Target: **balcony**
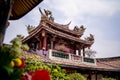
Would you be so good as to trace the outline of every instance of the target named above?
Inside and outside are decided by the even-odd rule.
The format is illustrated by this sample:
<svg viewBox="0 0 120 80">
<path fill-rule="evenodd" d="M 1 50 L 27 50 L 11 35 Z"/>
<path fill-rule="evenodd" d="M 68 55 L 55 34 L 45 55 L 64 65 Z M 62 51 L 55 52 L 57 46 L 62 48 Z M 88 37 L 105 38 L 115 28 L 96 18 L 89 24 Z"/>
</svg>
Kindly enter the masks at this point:
<svg viewBox="0 0 120 80">
<path fill-rule="evenodd" d="M 57 60 L 61 61 L 70 62 L 82 63 L 89 64 L 96 65 L 96 61 L 95 58 L 90 58 L 77 55 L 63 52 L 62 51 L 52 50 L 51 49 L 47 52 L 49 52 L 48 57 L 52 60 Z"/>
</svg>

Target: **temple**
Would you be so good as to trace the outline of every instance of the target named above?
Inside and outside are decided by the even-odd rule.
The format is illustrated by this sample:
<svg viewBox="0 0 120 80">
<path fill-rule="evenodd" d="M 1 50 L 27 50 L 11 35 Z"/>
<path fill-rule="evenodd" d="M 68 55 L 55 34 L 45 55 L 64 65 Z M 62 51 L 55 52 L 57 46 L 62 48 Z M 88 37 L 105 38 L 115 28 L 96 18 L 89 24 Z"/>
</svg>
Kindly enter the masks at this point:
<svg viewBox="0 0 120 80">
<path fill-rule="evenodd" d="M 43 49 L 47 56 L 50 52 L 52 56 L 53 54 L 55 58 L 56 57 L 63 57 L 69 59 L 71 55 L 72 57 L 70 58 L 75 59 L 81 59 L 77 56 L 81 56 L 85 57 L 85 50 L 86 48 L 90 48 L 91 46 L 94 42 L 94 37 L 91 33 L 89 37 L 88 37 L 83 40 L 82 38 L 81 40 L 81 36 L 83 35 L 86 28 L 85 29 L 83 25 L 79 26 L 81 27 L 75 26 L 73 30 L 71 30 L 70 31 L 69 26 L 71 22 L 67 23 L 69 24 L 63 25 L 59 24 L 54 22 L 54 18 L 52 16 L 52 12 L 47 10 L 44 10 L 45 13 L 43 13 L 40 9 L 41 16 L 42 14 L 41 19 L 41 21 L 37 28 L 36 28 L 29 32 L 29 36 L 26 37 L 23 41 L 23 43 L 27 43 L 29 45 L 30 49 L 35 50 L 43 51 Z M 40 54 L 42 54 L 41 52 Z"/>
<path fill-rule="evenodd" d="M 30 51 L 37 54 L 38 55 L 40 55 L 43 62 L 50 62 L 60 64 L 62 68 L 66 69 L 66 71 L 70 73 L 73 72 L 79 72 L 83 74 L 90 80 L 99 80 L 102 78 L 100 77 L 109 76 L 116 78 L 117 80 L 120 79 L 120 65 L 116 65 L 112 66 L 105 62 L 106 60 L 102 59 L 98 59 L 91 57 L 86 54 L 86 50 L 89 50 L 92 45 L 94 42 L 94 36 L 91 34 L 87 37 L 83 39 L 81 39 L 86 29 L 82 24 L 80 27 L 76 26 L 75 25 L 73 30 L 69 29 L 70 21 L 68 24 L 62 25 L 64 24 L 59 24 L 54 21 L 54 18 L 51 11 L 47 10 L 42 11 L 40 8 L 39 10 L 41 14 L 41 20 L 39 24 L 36 28 L 31 28 L 31 30 L 29 26 L 29 35 L 25 38 L 23 39 L 23 43 L 27 43 L 30 48 Z M 119 56 L 118 58 L 113 60 L 117 61 L 115 60 L 119 61 L 120 60 Z M 110 60 L 111 62 L 111 59 Z"/>
</svg>

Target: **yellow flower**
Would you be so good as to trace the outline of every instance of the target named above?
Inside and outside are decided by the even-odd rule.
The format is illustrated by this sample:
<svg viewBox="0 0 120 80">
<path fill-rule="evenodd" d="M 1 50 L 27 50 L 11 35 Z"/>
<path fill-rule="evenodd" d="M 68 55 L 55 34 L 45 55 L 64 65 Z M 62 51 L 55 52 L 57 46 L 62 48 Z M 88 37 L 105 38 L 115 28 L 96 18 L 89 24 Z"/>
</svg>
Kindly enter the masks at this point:
<svg viewBox="0 0 120 80">
<path fill-rule="evenodd" d="M 40 59 L 40 56 L 36 55 L 35 57 L 38 59 Z"/>
<path fill-rule="evenodd" d="M 13 61 L 15 62 L 15 66 L 16 66 L 18 67 L 22 65 L 22 62 L 20 58 L 17 58 Z"/>
<path fill-rule="evenodd" d="M 10 67 L 13 68 L 15 65 L 14 61 L 11 61 L 10 63 Z"/>
<path fill-rule="evenodd" d="M 33 58 L 31 55 L 29 58 Z"/>
<path fill-rule="evenodd" d="M 22 72 L 22 76 L 25 76 L 27 74 L 23 73 Z"/>
</svg>

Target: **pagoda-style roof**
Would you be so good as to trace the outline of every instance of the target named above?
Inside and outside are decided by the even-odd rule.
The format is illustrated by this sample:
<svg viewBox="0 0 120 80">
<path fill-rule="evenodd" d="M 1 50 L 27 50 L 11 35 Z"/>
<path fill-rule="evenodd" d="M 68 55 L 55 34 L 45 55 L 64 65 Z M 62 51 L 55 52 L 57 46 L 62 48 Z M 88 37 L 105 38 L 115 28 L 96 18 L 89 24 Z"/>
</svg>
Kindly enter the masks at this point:
<svg viewBox="0 0 120 80">
<path fill-rule="evenodd" d="M 42 13 L 41 20 L 41 21 L 39 25 L 34 29 L 30 32 L 29 36 L 27 36 L 24 40 L 23 38 L 23 42 L 25 42 L 31 38 L 34 37 L 43 30 L 44 30 L 48 33 L 53 34 L 57 36 L 59 36 L 73 41 L 81 44 L 85 44 L 90 46 L 91 45 L 94 43 L 94 38 L 92 34 L 91 33 L 89 38 L 88 36 L 85 40 L 79 38 L 83 35 L 84 31 L 80 30 L 80 27 L 78 30 L 78 27 L 75 27 L 74 30 L 70 30 L 69 28 L 69 24 L 71 23 L 69 23 L 65 25 L 61 25 L 57 23 L 56 23 L 52 20 L 45 14 L 43 14 L 43 13 L 40 9 L 41 15 Z M 82 25 L 81 28 L 85 30 L 85 29 Z"/>
<path fill-rule="evenodd" d="M 41 18 L 41 22 L 45 22 L 47 24 L 45 25 L 50 25 L 52 29 L 53 28 L 54 28 L 58 30 L 62 31 L 67 34 L 72 35 L 76 37 L 81 37 L 83 34 L 86 28 L 85 29 L 83 25 L 79 26 L 81 27 L 79 29 L 78 26 L 75 26 L 73 30 L 69 29 L 69 24 L 70 26 L 71 20 L 68 24 L 62 25 L 64 24 L 59 24 L 55 22 L 54 21 L 54 17 L 53 19 L 52 12 L 48 10 L 45 10 L 44 8 L 44 14 L 41 10 L 40 8 Z"/>
<path fill-rule="evenodd" d="M 49 26 L 47 26 L 43 24 L 41 24 L 41 25 L 34 29 L 29 35 L 28 37 L 27 35 L 27 37 L 23 39 L 23 43 L 30 39 L 30 38 L 35 37 L 35 35 L 39 33 L 43 30 L 46 30 L 48 34 L 49 33 L 50 33 L 64 38 L 69 39 L 76 42 L 84 44 L 91 45 L 93 44 L 93 41 L 82 40 L 82 39 L 69 35 L 61 32 L 48 27 Z"/>
<path fill-rule="evenodd" d="M 53 27 L 51 28 L 55 28 L 61 31 L 64 31 L 64 33 L 75 36 L 76 37 L 81 37 L 83 34 L 83 32 L 81 31 L 70 30 L 69 27 L 69 26 L 71 22 L 67 23 L 69 24 L 64 25 L 53 22 L 47 19 L 44 21 L 47 25 L 49 25 Z"/>
</svg>

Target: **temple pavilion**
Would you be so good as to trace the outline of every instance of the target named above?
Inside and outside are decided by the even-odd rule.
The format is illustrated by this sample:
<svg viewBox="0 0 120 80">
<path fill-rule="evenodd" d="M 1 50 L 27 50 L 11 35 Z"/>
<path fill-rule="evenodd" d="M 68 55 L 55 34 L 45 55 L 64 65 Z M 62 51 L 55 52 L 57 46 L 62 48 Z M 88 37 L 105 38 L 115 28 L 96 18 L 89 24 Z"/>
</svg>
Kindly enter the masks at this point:
<svg viewBox="0 0 120 80">
<path fill-rule="evenodd" d="M 90 80 L 99 80 L 102 78 L 100 77 L 109 76 L 116 78 L 118 80 L 120 79 L 120 65 L 116 65 L 112 66 L 106 63 L 106 60 L 106 59 L 99 59 L 93 58 L 86 56 L 86 49 L 90 49 L 90 48 L 94 42 L 94 36 L 91 34 L 87 37 L 83 39 L 80 37 L 82 37 L 84 33 L 86 28 L 82 25 L 80 27 L 76 26 L 75 25 L 73 30 L 69 29 L 70 21 L 68 24 L 62 25 L 64 24 L 59 24 L 54 21 L 54 17 L 52 16 L 52 12 L 48 10 L 43 9 L 43 12 L 40 8 L 39 10 L 41 14 L 41 18 L 40 22 L 38 26 L 34 28 L 30 26 L 29 27 L 29 34 L 27 37 L 23 39 L 23 43 L 27 43 L 30 48 L 30 51 L 37 54 L 41 56 L 41 58 L 43 61 L 44 62 L 51 63 L 49 62 L 60 64 L 62 68 L 66 69 L 66 71 L 70 73 L 75 72 L 79 72 L 83 74 Z M 119 56 L 117 59 L 112 59 L 113 60 L 120 61 L 120 60 Z M 109 61 L 109 59 L 107 59 L 107 61 Z M 111 62 L 111 58 L 110 60 Z"/>
</svg>

